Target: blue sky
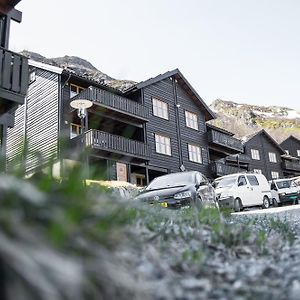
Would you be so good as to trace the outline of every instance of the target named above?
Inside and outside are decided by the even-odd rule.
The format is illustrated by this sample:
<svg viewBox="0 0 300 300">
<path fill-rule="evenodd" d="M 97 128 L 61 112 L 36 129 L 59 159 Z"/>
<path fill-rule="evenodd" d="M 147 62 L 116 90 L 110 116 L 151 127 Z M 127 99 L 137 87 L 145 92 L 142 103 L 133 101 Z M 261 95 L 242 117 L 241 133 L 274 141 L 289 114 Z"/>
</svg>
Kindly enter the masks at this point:
<svg viewBox="0 0 300 300">
<path fill-rule="evenodd" d="M 204 100 L 209 104 L 216 98 L 250 104 L 286 106 L 300 110 L 300 0 L 192 0 L 88 0 L 84 1 L 76 0 L 23 0 L 17 7 L 23 14 L 23 23 L 12 25 L 10 48 L 16 52 L 25 49 L 37 52 L 48 57 L 75 55 L 86 59 L 100 70 L 115 78 L 141 81 L 178 67 Z"/>
</svg>

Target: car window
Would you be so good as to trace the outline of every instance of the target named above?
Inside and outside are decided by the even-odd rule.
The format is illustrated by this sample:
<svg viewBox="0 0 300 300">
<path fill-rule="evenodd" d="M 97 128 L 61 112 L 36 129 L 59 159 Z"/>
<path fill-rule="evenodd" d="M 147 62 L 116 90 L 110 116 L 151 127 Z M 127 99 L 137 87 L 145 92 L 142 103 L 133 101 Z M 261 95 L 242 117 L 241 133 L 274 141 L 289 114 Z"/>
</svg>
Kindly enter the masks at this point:
<svg viewBox="0 0 300 300">
<path fill-rule="evenodd" d="M 219 188 L 230 187 L 234 185 L 236 181 L 237 176 L 229 176 L 231 177 L 226 177 L 215 181 L 215 188 Z"/>
<path fill-rule="evenodd" d="M 248 185 L 247 184 L 247 182 L 245 176 L 240 176 L 238 180 L 238 186 Z"/>
<path fill-rule="evenodd" d="M 284 181 L 280 181 L 276 182 L 277 184 L 278 189 L 290 188 L 291 184 L 292 181 L 290 180 L 286 180 Z"/>
<path fill-rule="evenodd" d="M 250 185 L 255 186 L 259 185 L 259 183 L 255 175 L 247 175 L 247 178 L 250 184 Z"/>
</svg>

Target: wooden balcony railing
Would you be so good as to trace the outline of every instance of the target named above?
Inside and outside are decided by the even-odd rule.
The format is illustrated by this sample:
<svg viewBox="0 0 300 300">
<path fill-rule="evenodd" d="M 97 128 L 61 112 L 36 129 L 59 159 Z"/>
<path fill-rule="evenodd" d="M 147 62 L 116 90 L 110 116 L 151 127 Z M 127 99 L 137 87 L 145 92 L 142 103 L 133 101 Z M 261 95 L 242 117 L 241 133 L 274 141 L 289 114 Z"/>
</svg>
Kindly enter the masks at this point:
<svg viewBox="0 0 300 300">
<path fill-rule="evenodd" d="M 21 55 L 0 47 L 0 98 L 8 100 L 17 102 L 19 104 L 23 104 L 24 102 L 28 87 L 28 79 L 29 73 L 28 62 L 28 58 Z"/>
<path fill-rule="evenodd" d="M 233 137 L 217 131 L 213 129 L 210 129 L 208 132 L 208 141 L 211 143 L 217 144 L 217 145 L 225 147 L 239 152 L 243 152 L 243 146 L 241 141 Z"/>
<path fill-rule="evenodd" d="M 295 171 L 299 171 L 300 173 L 300 161 L 296 160 L 283 160 L 282 165 L 283 169 Z"/>
<path fill-rule="evenodd" d="M 93 87 L 89 87 L 83 91 L 79 94 L 72 98 L 72 100 L 79 99 L 86 99 L 92 101 L 101 106 L 112 109 L 121 113 L 137 118 L 147 121 L 149 120 L 150 113 L 148 108 L 134 101 L 124 97 L 115 94 L 108 91 Z"/>
<path fill-rule="evenodd" d="M 249 156 L 244 154 L 237 154 L 235 155 L 231 155 L 226 157 L 226 161 L 238 162 L 238 161 L 242 163 L 250 163 L 251 160 Z"/>
<path fill-rule="evenodd" d="M 149 160 L 150 156 L 150 147 L 144 143 L 126 138 L 121 136 L 115 135 L 105 132 L 97 130 L 92 129 L 85 132 L 83 136 L 79 136 L 75 138 L 77 142 L 80 141 L 80 143 L 86 147 L 90 147 L 94 149 L 104 150 L 105 151 L 122 154 L 124 155 L 136 157 L 142 159 Z"/>
<path fill-rule="evenodd" d="M 211 165 L 211 170 L 213 174 L 213 175 L 218 176 L 222 176 L 231 174 L 240 172 L 242 170 L 236 167 L 226 165 L 222 163 L 217 162 L 213 162 Z"/>
</svg>

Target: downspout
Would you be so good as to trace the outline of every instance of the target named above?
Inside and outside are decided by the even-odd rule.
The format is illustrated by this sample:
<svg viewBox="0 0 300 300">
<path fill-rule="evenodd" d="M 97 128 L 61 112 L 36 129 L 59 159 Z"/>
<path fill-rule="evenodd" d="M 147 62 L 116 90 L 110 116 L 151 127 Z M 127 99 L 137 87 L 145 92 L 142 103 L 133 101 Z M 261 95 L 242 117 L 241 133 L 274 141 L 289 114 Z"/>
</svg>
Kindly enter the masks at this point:
<svg viewBox="0 0 300 300">
<path fill-rule="evenodd" d="M 182 147 L 181 136 L 179 118 L 179 112 L 180 104 L 178 103 L 177 92 L 177 85 L 176 87 L 177 80 L 173 77 L 171 77 L 171 78 L 173 85 L 174 103 L 175 114 L 176 124 L 176 129 L 178 145 L 179 163 L 179 168 L 181 171 L 181 166 L 183 166 L 183 162 Z"/>
</svg>

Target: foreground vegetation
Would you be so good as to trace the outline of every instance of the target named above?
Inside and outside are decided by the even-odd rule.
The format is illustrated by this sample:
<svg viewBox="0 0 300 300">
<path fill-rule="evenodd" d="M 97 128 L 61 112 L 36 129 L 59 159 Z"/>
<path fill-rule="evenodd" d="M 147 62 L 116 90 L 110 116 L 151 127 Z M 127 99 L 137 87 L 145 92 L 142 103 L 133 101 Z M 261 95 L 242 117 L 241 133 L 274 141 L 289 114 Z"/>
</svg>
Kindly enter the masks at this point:
<svg viewBox="0 0 300 300">
<path fill-rule="evenodd" d="M 229 211 L 220 212 L 215 209 L 203 209 L 199 211 L 191 208 L 176 210 L 171 210 L 153 206 L 145 206 L 132 200 L 126 200 L 113 196 L 109 188 L 85 187 L 79 170 L 74 170 L 66 180 L 57 181 L 49 175 L 41 175 L 25 180 L 12 175 L 0 174 L 0 263 L 1 279 L 0 300 L 43 299 L 147 299 L 194 299 L 221 298 L 225 295 L 233 297 L 239 296 L 246 300 L 262 294 L 247 291 L 243 286 L 236 283 L 235 273 L 230 269 L 231 265 L 248 258 L 256 260 L 278 253 L 285 247 L 292 245 L 295 240 L 294 231 L 286 222 L 271 218 L 232 218 Z M 225 282 L 238 286 L 234 289 L 229 289 Z"/>
</svg>

